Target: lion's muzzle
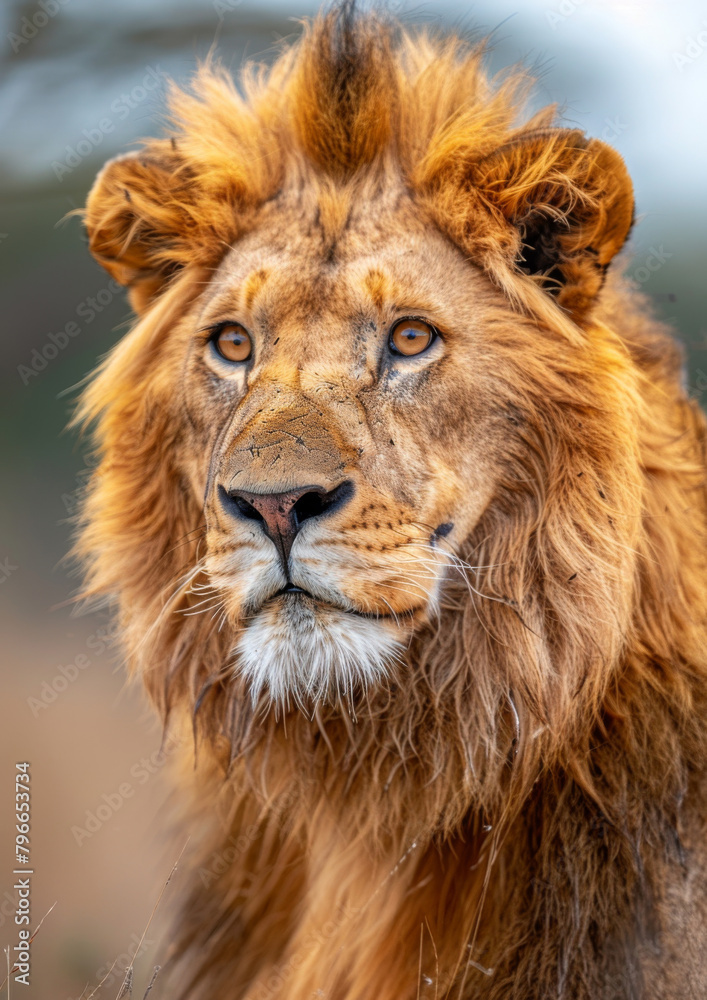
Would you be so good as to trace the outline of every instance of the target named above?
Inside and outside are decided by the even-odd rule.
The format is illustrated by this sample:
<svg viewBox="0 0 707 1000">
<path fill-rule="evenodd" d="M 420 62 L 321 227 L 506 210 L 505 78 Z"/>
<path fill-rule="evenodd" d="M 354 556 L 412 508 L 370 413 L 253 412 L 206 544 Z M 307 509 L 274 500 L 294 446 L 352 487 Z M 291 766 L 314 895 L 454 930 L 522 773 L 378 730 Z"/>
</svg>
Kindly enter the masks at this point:
<svg viewBox="0 0 707 1000">
<path fill-rule="evenodd" d="M 276 546 L 286 575 L 289 581 L 289 557 L 293 542 L 304 522 L 316 518 L 320 518 L 342 508 L 354 495 L 354 486 L 350 480 L 345 480 L 330 490 L 320 486 L 308 485 L 294 488 L 285 492 L 270 492 L 266 485 L 261 493 L 237 489 L 229 491 L 221 485 L 219 492 L 222 506 L 233 518 L 259 522 L 264 532 Z"/>
</svg>

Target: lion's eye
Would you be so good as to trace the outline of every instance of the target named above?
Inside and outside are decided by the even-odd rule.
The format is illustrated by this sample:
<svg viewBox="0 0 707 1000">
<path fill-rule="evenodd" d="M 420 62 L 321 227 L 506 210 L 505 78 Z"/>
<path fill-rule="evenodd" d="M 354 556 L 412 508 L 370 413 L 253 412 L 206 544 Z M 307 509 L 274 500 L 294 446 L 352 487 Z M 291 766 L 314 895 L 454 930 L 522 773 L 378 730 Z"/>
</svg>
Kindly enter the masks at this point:
<svg viewBox="0 0 707 1000">
<path fill-rule="evenodd" d="M 422 320 L 412 319 L 403 319 L 396 323 L 392 329 L 389 338 L 389 347 L 393 353 L 408 356 L 421 354 L 433 343 L 437 336 L 436 330 L 429 324 Z"/>
<path fill-rule="evenodd" d="M 225 360 L 232 362 L 242 362 L 248 360 L 252 351 L 252 343 L 250 335 L 240 324 L 230 323 L 221 325 L 214 333 L 212 340 L 217 351 Z"/>
</svg>

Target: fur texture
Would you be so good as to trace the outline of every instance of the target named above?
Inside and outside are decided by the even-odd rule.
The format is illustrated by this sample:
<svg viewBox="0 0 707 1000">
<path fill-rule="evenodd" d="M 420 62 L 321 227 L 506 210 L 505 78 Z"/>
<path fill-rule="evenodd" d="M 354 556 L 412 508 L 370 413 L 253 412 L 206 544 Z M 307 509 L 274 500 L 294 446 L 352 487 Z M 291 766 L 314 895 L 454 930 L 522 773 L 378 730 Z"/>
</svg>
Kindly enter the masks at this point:
<svg viewBox="0 0 707 1000">
<path fill-rule="evenodd" d="M 131 672 L 140 676 L 167 725 L 194 736 L 198 767 L 184 750 L 185 822 L 195 842 L 192 880 L 175 933 L 175 996 L 222 1000 L 327 996 L 339 1000 L 672 998 L 705 993 L 704 785 L 707 636 L 705 420 L 681 388 L 679 351 L 639 294 L 608 267 L 630 230 L 634 202 L 624 163 L 608 146 L 556 125 L 554 108 L 523 121 L 524 74 L 487 81 L 480 48 L 405 33 L 346 2 L 315 21 L 270 69 L 246 67 L 241 91 L 214 65 L 201 69 L 190 94 L 172 90 L 172 134 L 106 166 L 89 196 L 85 217 L 93 253 L 129 290 L 139 318 L 85 391 L 78 418 L 93 425 L 100 461 L 86 499 L 78 550 L 87 567 L 86 596 L 115 600 Z M 303 524 L 285 568 L 258 520 L 239 518 L 228 501 L 234 490 L 284 492 L 305 485 L 328 491 L 350 483 L 348 502 Z M 406 315 L 424 318 L 441 332 L 425 355 L 401 359 L 388 351 L 389 328 Z M 217 356 L 210 335 L 223 321 L 244 324 L 253 340 L 253 358 L 235 366 Z M 308 594 L 281 595 L 288 578 Z"/>
<path fill-rule="evenodd" d="M 256 705 L 262 695 L 268 695 L 274 703 L 288 707 L 291 700 L 306 710 L 308 705 L 338 697 L 346 699 L 360 686 L 368 688 L 386 679 L 386 669 L 398 656 L 402 647 L 394 626 L 383 628 L 379 618 L 373 621 L 346 611 L 327 609 L 324 614 L 318 613 L 316 603 L 305 597 L 295 600 L 280 596 L 255 616 L 238 640 L 235 650 L 239 671 L 247 683 Z"/>
</svg>

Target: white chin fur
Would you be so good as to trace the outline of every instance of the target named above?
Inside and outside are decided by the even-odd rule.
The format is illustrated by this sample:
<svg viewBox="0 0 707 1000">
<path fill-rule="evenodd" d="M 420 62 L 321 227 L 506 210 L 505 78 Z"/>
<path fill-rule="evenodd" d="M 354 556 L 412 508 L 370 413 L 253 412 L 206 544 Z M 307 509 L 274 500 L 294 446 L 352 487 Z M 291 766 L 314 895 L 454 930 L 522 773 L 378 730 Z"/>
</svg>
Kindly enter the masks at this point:
<svg viewBox="0 0 707 1000">
<path fill-rule="evenodd" d="M 238 672 L 248 680 L 254 702 L 266 691 L 273 702 L 288 707 L 291 699 L 301 705 L 350 696 L 355 689 L 365 689 L 385 677 L 389 666 L 398 656 L 403 646 L 392 622 L 366 618 L 318 603 L 303 595 L 279 597 L 262 609 L 249 623 L 239 638 L 235 649 Z"/>
</svg>

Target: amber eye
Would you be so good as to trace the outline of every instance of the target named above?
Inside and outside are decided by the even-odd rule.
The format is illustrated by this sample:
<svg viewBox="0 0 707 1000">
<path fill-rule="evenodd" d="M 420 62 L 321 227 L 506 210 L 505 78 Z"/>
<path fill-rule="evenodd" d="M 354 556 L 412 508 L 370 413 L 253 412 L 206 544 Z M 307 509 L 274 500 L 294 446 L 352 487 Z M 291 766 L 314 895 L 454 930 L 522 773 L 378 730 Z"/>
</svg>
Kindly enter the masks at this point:
<svg viewBox="0 0 707 1000">
<path fill-rule="evenodd" d="M 389 345 L 393 353 L 408 356 L 418 355 L 425 351 L 433 342 L 437 335 L 436 330 L 429 324 L 422 320 L 412 319 L 403 319 L 396 323 L 390 332 Z"/>
<path fill-rule="evenodd" d="M 250 335 L 240 324 L 230 323 L 221 325 L 214 333 L 212 340 L 218 353 L 226 360 L 232 362 L 242 362 L 249 359 L 252 349 L 252 343 Z"/>
</svg>

